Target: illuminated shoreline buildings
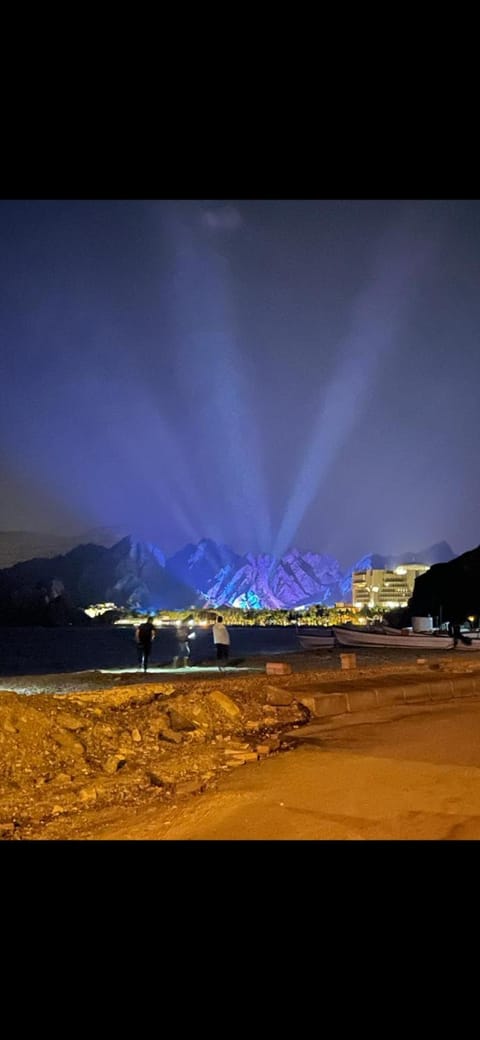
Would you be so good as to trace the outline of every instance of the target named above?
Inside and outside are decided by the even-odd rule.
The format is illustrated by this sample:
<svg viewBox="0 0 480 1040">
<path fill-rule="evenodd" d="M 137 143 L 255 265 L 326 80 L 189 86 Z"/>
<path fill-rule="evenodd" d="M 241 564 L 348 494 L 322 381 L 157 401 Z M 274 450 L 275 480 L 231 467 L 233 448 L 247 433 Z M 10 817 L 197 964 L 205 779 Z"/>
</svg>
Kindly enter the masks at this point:
<svg viewBox="0 0 480 1040">
<path fill-rule="evenodd" d="M 417 563 L 403 564 L 392 570 L 384 569 L 369 569 L 352 572 L 352 603 L 358 610 L 366 606 L 372 608 L 378 607 L 388 609 L 406 606 L 412 594 L 416 578 L 430 569 L 428 565 Z"/>
</svg>

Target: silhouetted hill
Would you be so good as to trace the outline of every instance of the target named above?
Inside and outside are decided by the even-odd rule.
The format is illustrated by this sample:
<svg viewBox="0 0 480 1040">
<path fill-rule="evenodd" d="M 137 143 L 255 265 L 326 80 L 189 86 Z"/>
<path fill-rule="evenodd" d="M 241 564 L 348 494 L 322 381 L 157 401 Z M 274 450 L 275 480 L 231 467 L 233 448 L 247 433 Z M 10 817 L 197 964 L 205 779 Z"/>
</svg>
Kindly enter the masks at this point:
<svg viewBox="0 0 480 1040">
<path fill-rule="evenodd" d="M 47 613 L 53 614 L 52 604 L 61 597 L 71 610 L 94 603 L 114 602 L 119 606 L 129 605 L 155 609 L 189 607 L 199 600 L 195 590 L 174 578 L 165 568 L 163 555 L 157 547 L 135 541 L 128 536 L 110 548 L 94 545 L 81 545 L 67 553 L 53 558 L 41 558 L 19 563 L 10 568 L 0 571 L 0 618 L 14 621 L 23 614 L 27 616 L 45 613 L 42 607 L 49 607 Z"/>
<path fill-rule="evenodd" d="M 480 611 L 480 546 L 447 562 L 434 564 L 430 570 L 416 579 L 413 595 L 409 602 L 409 610 L 413 616 L 431 616 L 442 620 L 460 624 L 470 615 L 479 617 Z"/>
<path fill-rule="evenodd" d="M 14 565 L 19 562 L 28 561 L 37 558 L 52 558 L 68 552 L 81 544 L 90 544 L 111 547 L 129 532 L 116 528 L 102 527 L 93 529 L 81 534 L 68 536 L 48 534 L 42 532 L 0 531 L 0 570 Z"/>
</svg>

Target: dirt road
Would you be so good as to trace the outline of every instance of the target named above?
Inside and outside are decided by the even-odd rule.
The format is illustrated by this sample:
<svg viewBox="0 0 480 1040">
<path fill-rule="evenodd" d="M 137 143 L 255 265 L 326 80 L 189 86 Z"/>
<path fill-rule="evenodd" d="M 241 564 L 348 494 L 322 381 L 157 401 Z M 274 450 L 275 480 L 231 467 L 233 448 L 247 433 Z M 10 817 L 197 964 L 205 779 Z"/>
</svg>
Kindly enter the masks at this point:
<svg viewBox="0 0 480 1040">
<path fill-rule="evenodd" d="M 222 779 L 216 790 L 190 800 L 187 804 L 161 808 L 111 810 L 95 820 L 95 829 L 73 835 L 77 838 L 153 840 L 265 840 L 474 839 L 480 838 L 480 702 L 468 702 L 381 709 L 344 722 L 313 724 L 291 735 L 298 742 L 294 750 L 256 764 L 247 765 Z"/>
</svg>

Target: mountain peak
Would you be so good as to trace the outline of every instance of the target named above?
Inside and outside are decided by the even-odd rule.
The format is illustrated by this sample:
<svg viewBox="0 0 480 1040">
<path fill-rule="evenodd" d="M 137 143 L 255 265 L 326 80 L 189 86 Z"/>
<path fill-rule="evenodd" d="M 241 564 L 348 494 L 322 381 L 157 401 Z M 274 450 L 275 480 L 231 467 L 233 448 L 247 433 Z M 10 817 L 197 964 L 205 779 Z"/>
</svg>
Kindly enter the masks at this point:
<svg viewBox="0 0 480 1040">
<path fill-rule="evenodd" d="M 417 562 L 429 565 L 449 561 L 454 555 L 447 542 L 439 542 L 420 552 L 388 557 L 373 553 L 367 554 L 344 574 L 333 556 L 291 547 L 280 559 L 269 553 L 248 553 L 240 555 L 226 545 L 204 537 L 196 544 L 190 542 L 168 559 L 157 544 L 129 533 L 109 547 L 83 542 L 74 548 L 62 540 L 56 543 L 57 551 L 41 552 L 28 556 L 28 563 L 16 562 L 26 557 L 16 557 L 15 567 L 1 571 L 5 589 L 19 583 L 23 586 L 42 580 L 60 579 L 79 606 L 97 602 L 138 603 L 152 609 L 159 607 L 183 608 L 199 602 L 247 607 L 285 608 L 316 603 L 328 605 L 351 598 L 352 571 L 371 568 L 391 568 L 402 563 Z M 26 551 L 26 545 L 36 545 L 43 548 L 44 542 L 18 541 L 15 551 L 6 531 L 0 534 L 0 548 L 10 545 L 10 552 Z"/>
</svg>

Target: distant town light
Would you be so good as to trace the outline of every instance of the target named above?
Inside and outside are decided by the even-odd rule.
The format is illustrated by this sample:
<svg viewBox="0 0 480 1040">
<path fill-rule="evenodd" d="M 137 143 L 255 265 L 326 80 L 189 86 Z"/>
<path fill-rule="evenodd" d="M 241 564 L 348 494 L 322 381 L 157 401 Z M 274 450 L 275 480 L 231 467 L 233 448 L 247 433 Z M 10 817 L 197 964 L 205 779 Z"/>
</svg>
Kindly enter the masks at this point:
<svg viewBox="0 0 480 1040">
<path fill-rule="evenodd" d="M 110 611 L 119 609 L 116 604 L 112 603 L 104 603 L 100 604 L 92 605 L 84 609 L 84 613 L 90 617 L 94 618 L 103 614 Z"/>
</svg>

